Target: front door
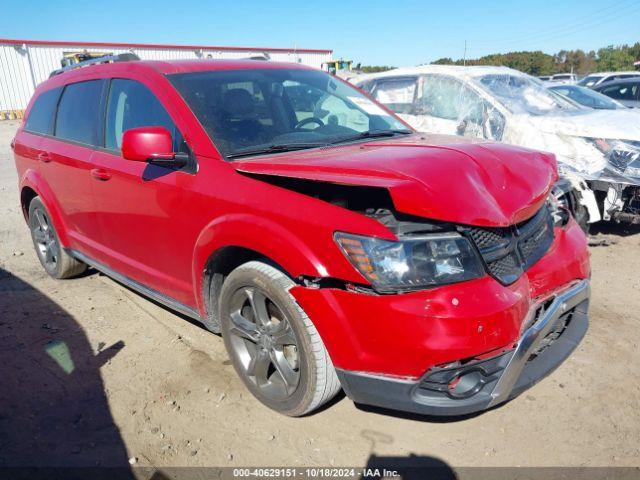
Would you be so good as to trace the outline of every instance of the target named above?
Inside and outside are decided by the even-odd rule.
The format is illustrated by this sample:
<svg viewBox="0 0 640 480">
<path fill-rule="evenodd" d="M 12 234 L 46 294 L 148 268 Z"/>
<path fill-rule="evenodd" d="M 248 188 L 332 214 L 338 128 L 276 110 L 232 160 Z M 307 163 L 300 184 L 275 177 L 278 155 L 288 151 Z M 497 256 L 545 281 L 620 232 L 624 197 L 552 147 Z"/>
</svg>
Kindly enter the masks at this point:
<svg viewBox="0 0 640 480">
<path fill-rule="evenodd" d="M 174 135 L 174 151 L 186 151 L 187 147 L 180 132 L 162 104 L 147 87 L 137 81 L 125 79 L 112 79 L 107 99 L 104 133 L 104 149 L 94 153 L 93 162 L 101 177 L 93 183 L 96 213 L 100 226 L 101 257 L 97 260 L 123 275 L 184 304 L 194 305 L 191 272 L 192 251 L 198 229 L 190 222 L 189 206 L 197 174 L 123 159 L 120 151 L 123 132 L 129 129 L 144 126 L 164 126 Z"/>
</svg>

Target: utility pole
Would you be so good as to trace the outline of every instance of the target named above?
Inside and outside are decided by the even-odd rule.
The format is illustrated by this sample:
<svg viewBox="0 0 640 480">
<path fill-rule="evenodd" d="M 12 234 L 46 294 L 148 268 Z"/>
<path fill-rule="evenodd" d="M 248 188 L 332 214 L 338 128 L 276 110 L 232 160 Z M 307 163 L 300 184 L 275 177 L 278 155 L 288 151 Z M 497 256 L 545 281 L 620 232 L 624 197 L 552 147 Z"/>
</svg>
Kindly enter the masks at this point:
<svg viewBox="0 0 640 480">
<path fill-rule="evenodd" d="M 463 66 L 466 66 L 466 62 L 467 48 L 467 41 L 465 38 L 464 45 L 463 63 Z"/>
</svg>

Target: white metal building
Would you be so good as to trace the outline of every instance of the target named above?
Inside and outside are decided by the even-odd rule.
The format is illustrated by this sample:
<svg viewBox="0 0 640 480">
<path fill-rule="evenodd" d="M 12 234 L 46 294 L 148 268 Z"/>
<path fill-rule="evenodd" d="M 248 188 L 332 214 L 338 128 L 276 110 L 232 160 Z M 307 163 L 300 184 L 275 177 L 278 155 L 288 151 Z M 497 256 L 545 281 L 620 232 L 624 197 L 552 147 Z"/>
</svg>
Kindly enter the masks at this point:
<svg viewBox="0 0 640 480">
<path fill-rule="evenodd" d="M 134 53 L 144 60 L 196 59 L 201 58 L 239 58 L 266 55 L 274 61 L 296 62 L 318 68 L 331 59 L 332 50 L 247 47 L 232 47 L 188 45 L 138 44 L 24 40 L 9 39 L 0 39 L 0 120 L 10 118 L 21 118 L 24 110 L 36 86 L 42 81 L 47 79 L 52 71 L 61 67 L 61 62 L 65 55 L 84 52 L 109 54 Z"/>
</svg>

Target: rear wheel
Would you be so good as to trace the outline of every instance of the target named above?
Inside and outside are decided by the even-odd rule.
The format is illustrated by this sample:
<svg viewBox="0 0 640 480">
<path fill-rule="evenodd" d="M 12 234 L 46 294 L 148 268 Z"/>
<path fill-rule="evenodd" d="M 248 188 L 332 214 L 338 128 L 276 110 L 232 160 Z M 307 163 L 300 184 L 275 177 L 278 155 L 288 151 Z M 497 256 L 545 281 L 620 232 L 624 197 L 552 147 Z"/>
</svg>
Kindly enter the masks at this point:
<svg viewBox="0 0 640 480">
<path fill-rule="evenodd" d="M 59 238 L 51 220 L 49 213 L 39 197 L 35 197 L 31 202 L 29 206 L 29 225 L 34 246 L 39 259 L 46 272 L 51 276 L 57 279 L 71 278 L 80 274 L 86 270 L 87 265 L 77 260 L 64 251 L 60 243 Z"/>
<path fill-rule="evenodd" d="M 341 387 L 330 358 L 314 325 L 289 292 L 294 283 L 281 271 L 263 262 L 251 261 L 235 269 L 224 282 L 220 296 L 220 315 L 223 338 L 235 369 L 253 395 L 265 405 L 285 415 L 298 416 L 311 412 L 335 396 Z"/>
</svg>

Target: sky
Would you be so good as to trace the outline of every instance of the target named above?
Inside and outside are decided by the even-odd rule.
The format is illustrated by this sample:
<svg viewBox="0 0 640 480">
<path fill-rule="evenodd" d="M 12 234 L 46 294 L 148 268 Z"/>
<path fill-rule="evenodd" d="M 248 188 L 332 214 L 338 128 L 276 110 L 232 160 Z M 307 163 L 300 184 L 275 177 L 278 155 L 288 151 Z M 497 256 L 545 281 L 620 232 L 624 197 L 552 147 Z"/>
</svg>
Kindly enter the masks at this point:
<svg viewBox="0 0 640 480">
<path fill-rule="evenodd" d="M 541 50 L 551 54 L 563 49 L 597 49 L 606 46 L 640 41 L 640 0 L 528 0 L 524 1 L 456 0 L 448 1 L 380 0 L 358 1 L 340 0 L 254 1 L 240 0 L 224 1 L 166 0 L 142 1 L 104 0 L 99 2 L 75 0 L 0 0 L 0 38 L 22 39 L 154 43 L 268 47 L 286 47 L 333 49 L 335 58 L 351 59 L 364 65 L 405 66 L 426 63 L 442 57 L 463 58 L 467 43 L 466 58 L 475 58 L 484 54 L 523 50 Z"/>
</svg>

